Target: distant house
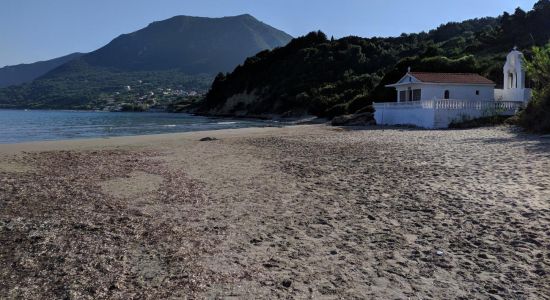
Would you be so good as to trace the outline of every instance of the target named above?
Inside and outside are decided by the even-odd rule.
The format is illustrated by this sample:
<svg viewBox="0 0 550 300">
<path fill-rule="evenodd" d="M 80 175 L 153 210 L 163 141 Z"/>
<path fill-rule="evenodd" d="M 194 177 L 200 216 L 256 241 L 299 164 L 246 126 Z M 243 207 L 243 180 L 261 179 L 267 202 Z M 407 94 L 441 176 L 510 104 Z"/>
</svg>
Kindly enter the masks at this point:
<svg viewBox="0 0 550 300">
<path fill-rule="evenodd" d="M 379 125 L 413 125 L 426 128 L 447 128 L 451 122 L 498 114 L 503 115 L 512 115 L 531 98 L 531 90 L 525 87 L 525 72 L 523 68 L 523 54 L 515 49 L 507 56 L 507 61 L 503 69 L 504 75 L 503 89 L 495 89 L 496 83 L 478 74 L 466 73 L 433 73 L 408 71 L 398 82 L 387 86 L 397 90 L 397 102 L 381 103 L 375 103 L 375 119 Z"/>
</svg>

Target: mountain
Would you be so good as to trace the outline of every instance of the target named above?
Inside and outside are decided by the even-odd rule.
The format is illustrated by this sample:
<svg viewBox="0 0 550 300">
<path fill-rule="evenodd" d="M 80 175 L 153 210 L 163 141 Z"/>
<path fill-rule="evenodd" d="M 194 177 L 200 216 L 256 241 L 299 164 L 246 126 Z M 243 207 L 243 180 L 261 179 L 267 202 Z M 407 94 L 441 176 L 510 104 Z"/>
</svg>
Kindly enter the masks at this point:
<svg viewBox="0 0 550 300">
<path fill-rule="evenodd" d="M 0 107 L 65 108 L 103 108 L 114 103 L 134 102 L 147 96 L 149 102 L 156 104 L 167 99 L 159 99 L 169 91 L 206 91 L 216 73 L 231 71 L 248 57 L 261 51 L 286 45 L 293 37 L 260 21 L 249 15 L 240 15 L 235 17 L 212 18 L 178 16 L 162 21 L 152 23 L 145 28 L 129 34 L 124 34 L 116 38 L 104 47 L 61 65 L 30 84 L 0 90 Z M 164 90 L 159 95 L 159 89 Z"/>
<path fill-rule="evenodd" d="M 83 57 L 81 59 L 90 65 L 133 71 L 179 69 L 187 74 L 215 73 L 231 71 L 246 58 L 264 50 L 286 45 L 293 38 L 287 34 L 257 20 L 249 15 L 241 15 L 236 17 L 210 18 L 179 16 L 159 22 L 155 22 L 143 29 L 130 34 L 120 36 L 104 47 Z"/>
<path fill-rule="evenodd" d="M 22 64 L 0 68 L 0 88 L 30 82 L 37 78 L 62 65 L 83 55 L 82 53 L 73 53 L 68 55 L 45 61 L 43 61 L 27 64 Z"/>
<path fill-rule="evenodd" d="M 270 51 L 263 51 L 248 59 L 231 73 L 217 76 L 204 100 L 196 109 L 197 113 L 210 115 L 243 116 L 297 115 L 310 114 L 329 118 L 338 115 L 373 110 L 370 106 L 373 101 L 382 102 L 396 99 L 395 91 L 384 86 L 396 82 L 410 66 L 415 71 L 446 72 L 472 72 L 484 75 L 496 82 L 502 82 L 502 67 L 506 54 L 516 45 L 529 57 L 531 47 L 545 45 L 550 40 L 550 0 L 539 0 L 531 11 L 525 12 L 519 8 L 512 14 L 504 13 L 500 16 L 448 23 L 428 32 L 413 34 L 403 34 L 399 37 L 377 38 L 346 37 L 338 40 L 328 39 L 324 33 L 316 32 L 294 39 L 287 46 Z"/>
</svg>

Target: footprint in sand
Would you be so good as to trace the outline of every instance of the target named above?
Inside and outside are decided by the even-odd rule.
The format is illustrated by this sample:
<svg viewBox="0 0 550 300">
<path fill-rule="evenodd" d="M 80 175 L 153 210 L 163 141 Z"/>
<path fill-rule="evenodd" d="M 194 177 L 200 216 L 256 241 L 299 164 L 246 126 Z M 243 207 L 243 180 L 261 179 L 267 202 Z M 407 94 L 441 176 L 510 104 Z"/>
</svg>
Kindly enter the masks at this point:
<svg viewBox="0 0 550 300">
<path fill-rule="evenodd" d="M 13 173 L 26 173 L 35 170 L 31 167 L 20 163 L 14 162 L 0 162 L 0 172 Z"/>
<path fill-rule="evenodd" d="M 134 198 L 158 190 L 164 179 L 160 176 L 141 172 L 132 172 L 129 177 L 123 178 L 117 178 L 99 183 L 103 192 L 118 198 Z"/>
</svg>

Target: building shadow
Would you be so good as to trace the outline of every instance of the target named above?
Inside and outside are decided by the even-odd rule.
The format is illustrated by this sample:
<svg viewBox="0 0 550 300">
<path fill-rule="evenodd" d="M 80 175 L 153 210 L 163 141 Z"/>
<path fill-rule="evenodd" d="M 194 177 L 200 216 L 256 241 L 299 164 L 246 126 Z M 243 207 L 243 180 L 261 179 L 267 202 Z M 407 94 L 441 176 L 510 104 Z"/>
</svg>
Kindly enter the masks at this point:
<svg viewBox="0 0 550 300">
<path fill-rule="evenodd" d="M 465 141 L 471 141 L 507 146 L 513 144 L 521 144 L 528 152 L 542 154 L 547 155 L 550 160 L 550 135 L 546 135 L 534 134 L 525 132 L 520 129 L 516 127 L 503 128 L 511 135 L 507 137 L 483 138 L 470 138 Z"/>
</svg>

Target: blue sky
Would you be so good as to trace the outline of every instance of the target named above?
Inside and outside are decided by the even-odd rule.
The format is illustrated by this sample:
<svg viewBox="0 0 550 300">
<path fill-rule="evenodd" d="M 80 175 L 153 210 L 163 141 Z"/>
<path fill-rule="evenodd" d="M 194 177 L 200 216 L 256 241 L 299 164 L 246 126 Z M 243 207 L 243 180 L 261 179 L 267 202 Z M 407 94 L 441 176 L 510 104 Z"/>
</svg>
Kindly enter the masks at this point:
<svg viewBox="0 0 550 300">
<path fill-rule="evenodd" d="M 161 20 L 177 15 L 187 15 L 217 17 L 249 13 L 260 20 L 295 36 L 302 35 L 314 30 L 322 30 L 330 36 L 340 37 L 350 35 L 369 36 L 391 36 L 430 29 L 449 21 L 458 21 L 478 17 L 499 15 L 504 11 L 512 12 L 518 6 L 526 10 L 531 9 L 536 0 L 415 0 L 213 0 L 18 0 L 1 0 L 0 5 L 0 66 L 31 62 L 53 58 L 74 52 L 87 52 L 92 51 L 104 45 L 120 34 L 135 31 L 154 21 Z"/>
</svg>

